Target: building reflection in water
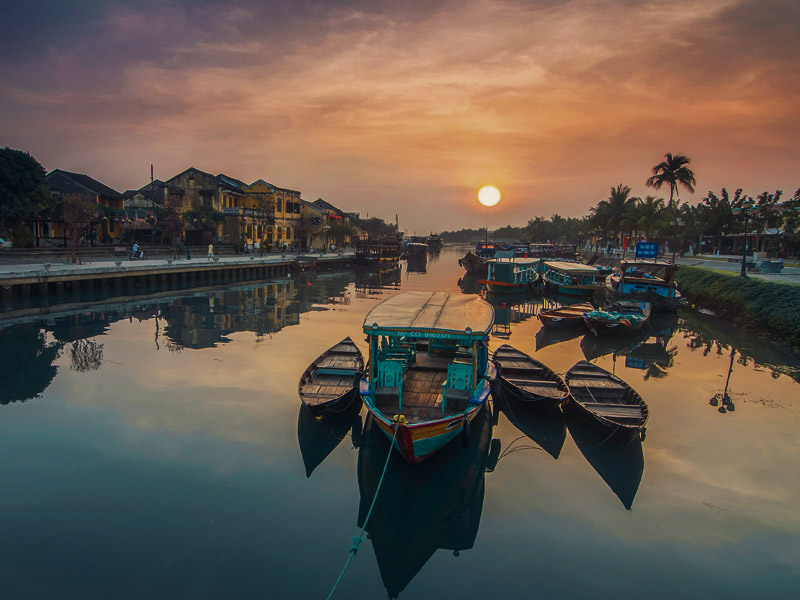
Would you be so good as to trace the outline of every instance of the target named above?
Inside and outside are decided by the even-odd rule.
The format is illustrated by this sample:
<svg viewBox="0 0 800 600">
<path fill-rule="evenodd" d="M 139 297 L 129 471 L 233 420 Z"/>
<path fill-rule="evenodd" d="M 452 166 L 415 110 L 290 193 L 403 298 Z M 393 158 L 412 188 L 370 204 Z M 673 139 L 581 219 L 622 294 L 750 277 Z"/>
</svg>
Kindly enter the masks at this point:
<svg viewBox="0 0 800 600">
<path fill-rule="evenodd" d="M 500 449 L 499 440 L 492 440 L 492 425 L 490 411 L 483 410 L 473 423 L 467 449 L 457 439 L 420 465 L 409 465 L 395 452 L 391 452 L 388 442 L 371 420 L 367 420 L 358 457 L 358 480 L 360 495 L 358 526 L 366 528 L 377 560 L 382 580 L 390 598 L 397 598 L 438 549 L 451 550 L 456 558 L 461 552 L 472 548 L 478 532 L 484 500 L 485 473 L 494 469 Z M 391 456 L 383 483 L 368 523 L 363 523 L 374 497 L 389 452 Z"/>
<path fill-rule="evenodd" d="M 0 389 L 0 404 L 23 401 L 40 396 L 52 382 L 57 372 L 56 360 L 61 356 L 69 356 L 71 369 L 80 372 L 93 371 L 102 367 L 104 345 L 98 341 L 114 323 L 122 320 L 153 321 L 156 350 L 180 351 L 184 349 L 203 349 L 229 342 L 231 334 L 244 331 L 254 332 L 257 341 L 290 326 L 299 324 L 302 313 L 314 310 L 325 310 L 335 305 L 349 303 L 354 274 L 347 272 L 315 275 L 303 275 L 294 279 L 272 280 L 262 283 L 185 293 L 172 297 L 158 296 L 150 298 L 143 296 L 135 301 L 103 302 L 101 306 L 83 309 L 70 307 L 61 315 L 54 311 L 44 318 L 32 316 L 0 329 L 0 348 L 4 348 L 0 363 L 0 376 L 5 383 Z"/>
<path fill-rule="evenodd" d="M 360 269 L 355 272 L 355 294 L 357 298 L 378 298 L 387 290 L 399 290 L 402 280 L 402 270 L 399 261 L 391 261 L 374 269 Z"/>
</svg>

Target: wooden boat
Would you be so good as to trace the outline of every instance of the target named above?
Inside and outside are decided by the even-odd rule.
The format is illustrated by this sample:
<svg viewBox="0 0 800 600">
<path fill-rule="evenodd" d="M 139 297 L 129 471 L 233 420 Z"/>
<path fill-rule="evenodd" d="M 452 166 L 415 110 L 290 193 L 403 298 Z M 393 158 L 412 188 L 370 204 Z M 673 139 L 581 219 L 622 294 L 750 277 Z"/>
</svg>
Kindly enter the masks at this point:
<svg viewBox="0 0 800 600">
<path fill-rule="evenodd" d="M 298 388 L 299 395 L 303 403 L 316 418 L 345 411 L 358 395 L 357 390 L 358 383 L 364 370 L 364 359 L 360 351 L 350 337 L 347 337 L 327 350 L 310 364 L 301 377 Z"/>
<path fill-rule="evenodd" d="M 595 335 L 602 335 L 626 333 L 642 330 L 649 321 L 651 312 L 651 306 L 648 302 L 620 301 L 604 309 L 595 310 L 585 313 L 582 317 L 583 321 L 589 330 Z"/>
<path fill-rule="evenodd" d="M 451 444 L 420 465 L 410 465 L 401 460 L 390 460 L 386 467 L 387 454 L 392 451 L 372 417 L 368 417 L 358 454 L 357 475 L 360 496 L 357 525 L 366 529 L 388 598 L 397 598 L 438 550 L 449 550 L 450 560 L 456 560 L 452 555 L 472 549 L 479 530 L 485 493 L 485 474 L 493 470 L 500 453 L 500 439 L 492 439 L 492 424 L 489 411 L 484 409 L 472 423 L 472 434 L 465 448 L 459 443 Z M 374 509 L 367 522 L 366 517 L 374 501 Z M 440 555 L 436 562 L 448 560 Z"/>
<path fill-rule="evenodd" d="M 466 270 L 467 275 L 478 276 L 485 276 L 488 271 L 488 265 L 485 257 L 481 257 L 471 251 L 459 260 L 459 264 Z"/>
<path fill-rule="evenodd" d="M 517 401 L 504 393 L 501 385 L 497 382 L 499 393 L 493 394 L 493 398 L 511 423 L 520 431 L 555 459 L 559 459 L 566 437 L 566 429 L 564 416 L 561 410 L 555 410 L 544 412 L 532 408 L 525 403 Z"/>
<path fill-rule="evenodd" d="M 484 285 L 490 293 L 499 294 L 510 294 L 517 293 L 532 289 L 539 282 L 539 274 L 537 270 L 539 259 L 529 258 L 513 258 L 497 258 L 487 259 L 487 278 L 478 282 Z"/>
<path fill-rule="evenodd" d="M 626 444 L 618 444 L 576 416 L 567 415 L 566 424 L 574 443 L 587 461 L 609 487 L 627 510 L 631 509 L 640 485 L 644 469 L 644 459 L 641 441 L 637 438 Z"/>
<path fill-rule="evenodd" d="M 363 329 L 368 338 L 370 348 L 368 376 L 362 380 L 360 392 L 365 405 L 379 427 L 389 439 L 395 438 L 394 445 L 407 462 L 416 464 L 426 459 L 459 435 L 469 435 L 469 426 L 486 402 L 495 372 L 494 365 L 488 359 L 487 339 L 493 325 L 493 308 L 479 297 L 441 292 L 425 292 L 409 291 L 393 296 L 374 307 L 365 318 Z"/>
<path fill-rule="evenodd" d="M 301 405 L 298 417 L 298 441 L 307 477 L 325 460 L 348 434 L 352 434 L 353 446 L 358 447 L 361 434 L 361 418 L 359 413 L 362 404 L 358 397 L 347 410 L 330 416 L 324 419 L 316 419 L 305 406 Z"/>
<path fill-rule="evenodd" d="M 541 362 L 518 350 L 509 345 L 504 344 L 495 351 L 492 359 L 497 368 L 499 378 L 504 394 L 540 410 L 547 411 L 557 408 L 569 394 L 569 390 L 563 378 Z"/>
<path fill-rule="evenodd" d="M 599 290 L 604 289 L 606 276 L 610 273 L 610 269 L 587 265 L 578 262 L 550 260 L 541 262 L 542 278 L 547 289 L 556 293 L 572 296 L 585 297 Z"/>
<path fill-rule="evenodd" d="M 567 372 L 565 379 L 571 393 L 563 405 L 583 418 L 597 429 L 616 441 L 627 442 L 637 439 L 644 439 L 645 429 L 649 414 L 648 406 L 637 392 L 621 379 L 598 366 L 586 361 L 579 361 Z"/>
<path fill-rule="evenodd" d="M 635 261 L 621 261 L 619 272 L 611 275 L 607 278 L 605 293 L 606 303 L 611 304 L 621 300 L 630 300 L 645 301 L 651 304 L 654 311 L 676 311 L 682 300 L 681 294 L 677 289 L 674 278 L 679 266 L 671 262 L 659 261 L 633 260 Z"/>
<path fill-rule="evenodd" d="M 546 310 L 539 312 L 538 317 L 544 326 L 552 328 L 561 327 L 572 327 L 582 325 L 582 315 L 595 309 L 589 302 L 579 303 Z"/>
</svg>

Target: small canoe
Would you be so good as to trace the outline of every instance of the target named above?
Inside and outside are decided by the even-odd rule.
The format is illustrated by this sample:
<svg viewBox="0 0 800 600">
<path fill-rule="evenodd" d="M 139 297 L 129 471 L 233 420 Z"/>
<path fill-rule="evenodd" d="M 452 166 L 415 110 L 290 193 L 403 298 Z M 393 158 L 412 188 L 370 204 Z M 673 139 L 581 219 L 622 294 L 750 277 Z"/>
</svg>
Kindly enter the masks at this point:
<svg viewBox="0 0 800 600">
<path fill-rule="evenodd" d="M 364 360 L 360 351 L 351 338 L 347 337 L 327 350 L 310 364 L 301 377 L 298 388 L 299 395 L 304 405 L 316 418 L 346 411 L 358 394 L 358 387 L 364 368 Z"/>
<path fill-rule="evenodd" d="M 583 314 L 594 310 L 594 308 L 590 303 L 586 302 L 585 303 L 575 304 L 547 310 L 541 311 L 538 316 L 543 325 L 547 327 L 564 327 L 580 325 Z"/>
<path fill-rule="evenodd" d="M 648 406 L 637 392 L 623 380 L 598 366 L 586 361 L 579 361 L 567 373 L 565 378 L 571 393 L 564 405 L 610 438 L 620 442 L 629 442 L 638 438 L 644 440 L 645 428 L 649 414 Z"/>
<path fill-rule="evenodd" d="M 585 313 L 582 318 L 588 329 L 595 335 L 601 335 L 627 333 L 641 330 L 649 321 L 651 313 L 651 306 L 648 302 L 628 301 L 620 301 L 604 309 L 600 309 Z"/>
<path fill-rule="evenodd" d="M 541 362 L 518 350 L 509 345 L 504 344 L 493 353 L 493 361 L 498 369 L 499 380 L 501 384 L 504 395 L 523 402 L 533 408 L 545 411 L 553 410 L 558 407 L 569 394 L 569 389 L 563 378 Z"/>
</svg>

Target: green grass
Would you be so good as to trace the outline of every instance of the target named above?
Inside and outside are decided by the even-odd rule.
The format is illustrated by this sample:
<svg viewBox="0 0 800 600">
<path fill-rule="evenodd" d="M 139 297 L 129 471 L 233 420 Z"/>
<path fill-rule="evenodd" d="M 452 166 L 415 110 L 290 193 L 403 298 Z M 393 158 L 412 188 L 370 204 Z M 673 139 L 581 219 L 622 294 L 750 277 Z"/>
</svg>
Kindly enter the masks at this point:
<svg viewBox="0 0 800 600">
<path fill-rule="evenodd" d="M 734 273 L 700 267 L 682 266 L 676 274 L 676 282 L 681 293 L 692 303 L 714 309 L 717 313 L 727 316 L 741 325 L 761 331 L 777 342 L 787 345 L 796 350 L 800 350 L 800 286 L 768 281 L 751 277 L 743 278 Z"/>
</svg>

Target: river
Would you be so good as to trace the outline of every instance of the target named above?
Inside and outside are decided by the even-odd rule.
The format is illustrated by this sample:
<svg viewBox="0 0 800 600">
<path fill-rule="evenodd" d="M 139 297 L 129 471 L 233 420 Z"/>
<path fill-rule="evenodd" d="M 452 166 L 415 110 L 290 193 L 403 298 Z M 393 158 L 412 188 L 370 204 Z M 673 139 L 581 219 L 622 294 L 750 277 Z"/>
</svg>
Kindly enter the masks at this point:
<svg viewBox="0 0 800 600">
<path fill-rule="evenodd" d="M 348 334 L 364 347 L 360 326 L 370 307 L 397 290 L 473 291 L 456 261 L 463 252 L 447 247 L 422 270 L 328 273 L 183 292 L 3 323 L 0 313 L 0 482 L 0 587 L 3 598 L 325 598 L 339 575 L 374 494 L 388 449 L 364 424 L 365 412 L 330 426 L 303 418 L 297 394 L 298 379 L 308 362 Z M 338 598 L 609 598 L 793 598 L 800 587 L 800 440 L 800 359 L 710 315 L 689 309 L 655 320 L 645 336 L 602 345 L 586 335 L 565 339 L 543 336 L 535 313 L 552 301 L 538 297 L 512 307 L 498 302 L 491 349 L 508 342 L 562 373 L 586 357 L 630 382 L 651 407 L 645 442 L 619 447 L 570 420 L 544 419 L 507 409 L 499 398 L 474 431 L 466 449 L 460 439 L 428 463 L 414 469 L 393 456 L 362 544 L 335 593 Z M 733 406 L 718 402 L 726 386 Z"/>
</svg>

